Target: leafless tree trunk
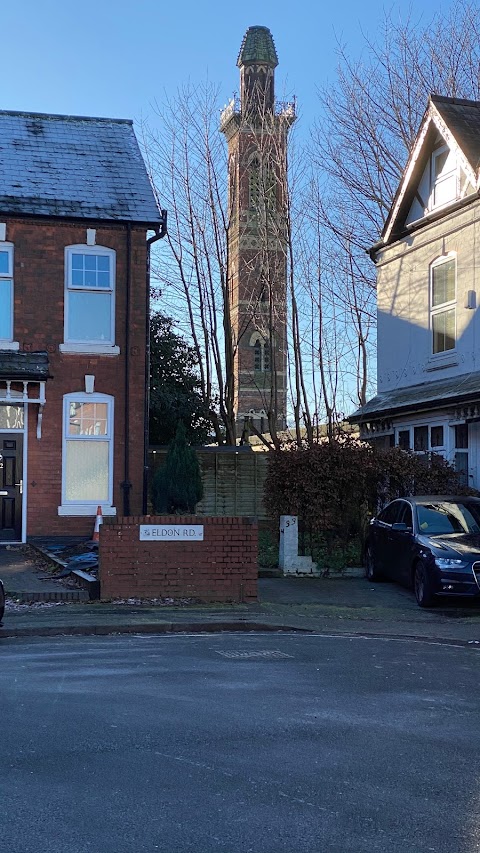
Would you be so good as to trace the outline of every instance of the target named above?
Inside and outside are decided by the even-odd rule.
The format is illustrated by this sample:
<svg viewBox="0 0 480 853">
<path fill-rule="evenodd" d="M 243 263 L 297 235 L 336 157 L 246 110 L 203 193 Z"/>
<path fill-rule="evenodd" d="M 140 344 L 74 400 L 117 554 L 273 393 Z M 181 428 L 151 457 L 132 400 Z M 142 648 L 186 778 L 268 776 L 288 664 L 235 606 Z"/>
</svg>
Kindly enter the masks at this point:
<svg viewBox="0 0 480 853">
<path fill-rule="evenodd" d="M 159 129 L 155 131 L 145 125 L 143 129 L 144 150 L 152 182 L 161 203 L 171 211 L 168 238 L 169 254 L 163 252 L 154 269 L 159 284 L 155 296 L 162 299 L 163 311 L 169 311 L 183 331 L 191 337 L 201 366 L 201 385 L 203 398 L 208 408 L 218 443 L 236 444 L 234 405 L 233 364 L 235 354 L 235 343 L 232 329 L 229 296 L 229 261 L 227 236 L 230 212 L 227 206 L 227 159 L 223 142 L 218 132 L 218 97 L 215 88 L 208 84 L 198 87 L 184 86 L 175 99 L 156 109 Z"/>
<path fill-rule="evenodd" d="M 233 445 L 236 440 L 235 409 L 235 360 L 242 338 L 257 328 L 268 347 L 269 368 L 259 390 L 267 416 L 269 431 L 262 439 L 268 446 L 280 447 L 279 430 L 279 376 L 286 362 L 286 339 L 279 331 L 285 323 L 286 300 L 276 286 L 280 264 L 286 264 L 288 251 L 285 217 L 277 211 L 283 199 L 272 205 L 273 192 L 286 193 L 286 181 L 279 182 L 278 176 L 286 165 L 284 151 L 288 124 L 266 110 L 257 115 L 254 131 L 262 164 L 258 177 L 257 248 L 244 273 L 252 279 L 250 303 L 242 309 L 242 322 L 236 326 L 232 320 L 232 266 L 230 232 L 236 213 L 235 181 L 229 180 L 226 148 L 218 129 L 217 91 L 208 85 L 195 88 L 188 86 L 182 89 L 175 100 L 157 108 L 159 130 L 155 132 L 146 125 L 143 130 L 144 150 L 152 181 L 162 205 L 171 211 L 168 239 L 170 254 L 161 253 L 161 266 L 156 269 L 163 308 L 182 321 L 193 341 L 201 366 L 202 395 L 210 410 L 217 441 Z M 275 241 L 279 252 L 271 250 Z"/>
</svg>

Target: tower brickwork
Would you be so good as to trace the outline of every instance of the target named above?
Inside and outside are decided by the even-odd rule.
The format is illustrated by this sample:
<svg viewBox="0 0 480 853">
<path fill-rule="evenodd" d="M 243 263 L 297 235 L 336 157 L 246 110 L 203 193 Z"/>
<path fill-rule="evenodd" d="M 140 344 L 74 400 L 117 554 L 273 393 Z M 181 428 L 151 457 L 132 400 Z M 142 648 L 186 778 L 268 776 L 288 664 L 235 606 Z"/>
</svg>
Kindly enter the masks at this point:
<svg viewBox="0 0 480 853">
<path fill-rule="evenodd" d="M 268 28 L 256 26 L 248 29 L 244 37 L 237 62 L 240 72 L 240 100 L 234 99 L 222 113 L 220 130 L 225 134 L 228 145 L 229 180 L 229 231 L 228 235 L 230 312 L 234 350 L 235 407 L 238 434 L 242 432 L 247 421 L 252 421 L 261 432 L 267 432 L 274 425 L 277 430 L 285 427 L 287 395 L 286 341 L 287 337 L 286 311 L 287 265 L 287 144 L 288 132 L 295 118 L 294 103 L 280 104 L 275 101 L 275 71 L 278 61 L 272 36 Z"/>
</svg>

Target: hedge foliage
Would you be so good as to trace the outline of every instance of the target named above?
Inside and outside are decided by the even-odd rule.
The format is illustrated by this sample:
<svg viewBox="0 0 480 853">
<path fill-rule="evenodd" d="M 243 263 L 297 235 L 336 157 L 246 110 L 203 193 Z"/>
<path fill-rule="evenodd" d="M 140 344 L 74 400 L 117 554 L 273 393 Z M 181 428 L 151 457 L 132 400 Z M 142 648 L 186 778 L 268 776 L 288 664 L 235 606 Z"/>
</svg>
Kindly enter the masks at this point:
<svg viewBox="0 0 480 853">
<path fill-rule="evenodd" d="M 334 441 L 322 443 L 310 448 L 300 450 L 288 447 L 270 453 L 264 500 L 269 513 L 274 519 L 283 514 L 297 515 L 306 529 L 333 541 L 346 542 L 363 537 L 369 519 L 391 500 L 397 497 L 415 494 L 478 494 L 471 489 L 463 487 L 456 472 L 442 457 L 432 454 L 416 454 L 396 448 L 381 450 L 347 436 Z"/>
</svg>

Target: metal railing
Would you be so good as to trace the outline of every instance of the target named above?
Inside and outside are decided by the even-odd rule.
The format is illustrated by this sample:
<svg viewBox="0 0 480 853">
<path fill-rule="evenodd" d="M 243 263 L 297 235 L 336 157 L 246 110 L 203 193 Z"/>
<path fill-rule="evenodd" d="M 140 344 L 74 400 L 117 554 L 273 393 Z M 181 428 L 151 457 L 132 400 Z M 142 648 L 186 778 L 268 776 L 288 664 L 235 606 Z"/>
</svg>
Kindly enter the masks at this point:
<svg viewBox="0 0 480 853">
<path fill-rule="evenodd" d="M 296 97 L 291 101 L 276 101 L 274 105 L 274 115 L 281 117 L 295 118 L 296 114 Z M 233 115 L 241 115 L 241 102 L 239 98 L 235 96 L 224 108 L 221 112 L 221 125 L 225 124 Z"/>
</svg>

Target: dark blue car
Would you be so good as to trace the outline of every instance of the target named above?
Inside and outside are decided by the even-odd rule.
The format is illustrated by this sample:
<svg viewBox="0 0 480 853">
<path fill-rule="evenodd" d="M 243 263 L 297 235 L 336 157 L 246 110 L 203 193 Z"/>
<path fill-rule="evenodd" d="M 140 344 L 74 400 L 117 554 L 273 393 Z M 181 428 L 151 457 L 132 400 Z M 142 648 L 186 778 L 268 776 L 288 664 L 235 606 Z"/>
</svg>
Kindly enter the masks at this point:
<svg viewBox="0 0 480 853">
<path fill-rule="evenodd" d="M 451 496 L 415 496 L 395 500 L 386 506 L 379 515 L 370 522 L 365 549 L 365 570 L 367 578 L 372 581 L 383 578 L 399 582 L 414 589 L 417 602 L 421 607 L 432 607 L 440 596 L 480 596 L 480 498 Z"/>
</svg>

